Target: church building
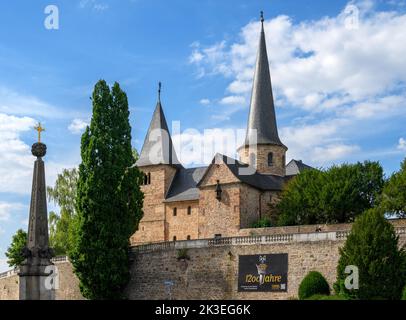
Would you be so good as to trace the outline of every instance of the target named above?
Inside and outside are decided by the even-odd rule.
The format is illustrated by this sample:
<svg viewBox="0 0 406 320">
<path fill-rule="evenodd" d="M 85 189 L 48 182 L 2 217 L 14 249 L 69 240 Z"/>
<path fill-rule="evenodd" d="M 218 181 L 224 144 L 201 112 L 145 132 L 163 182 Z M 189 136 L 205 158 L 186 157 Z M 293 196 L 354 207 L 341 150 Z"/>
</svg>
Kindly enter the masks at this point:
<svg viewBox="0 0 406 320">
<path fill-rule="evenodd" d="M 250 228 L 256 221 L 269 215 L 269 204 L 277 202 L 284 185 L 290 179 L 304 170 L 311 168 L 300 161 L 293 160 L 286 164 L 286 153 L 288 149 L 279 139 L 265 37 L 263 16 L 262 19 L 259 46 L 253 82 L 252 93 L 245 141 L 237 151 L 239 156 L 238 160 L 217 153 L 208 167 L 184 168 L 178 160 L 173 144 L 159 96 L 137 165 L 144 174 L 142 189 L 144 193 L 144 215 L 139 224 L 138 230 L 131 238 L 131 245 L 156 242 L 188 240 L 238 236 L 241 229 Z"/>
</svg>

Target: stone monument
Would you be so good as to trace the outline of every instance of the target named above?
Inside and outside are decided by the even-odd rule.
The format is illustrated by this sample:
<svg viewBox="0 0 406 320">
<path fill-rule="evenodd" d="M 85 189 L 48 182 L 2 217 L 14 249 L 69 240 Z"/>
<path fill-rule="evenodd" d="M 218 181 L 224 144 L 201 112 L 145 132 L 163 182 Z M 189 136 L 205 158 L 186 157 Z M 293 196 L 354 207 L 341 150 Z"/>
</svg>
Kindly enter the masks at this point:
<svg viewBox="0 0 406 320">
<path fill-rule="evenodd" d="M 40 123 L 34 128 L 38 133 L 38 142 L 32 145 L 32 154 L 37 158 L 34 165 L 32 191 L 29 217 L 28 236 L 26 247 L 22 250 L 25 259 L 21 266 L 19 272 L 20 300 L 53 300 L 55 297 L 55 291 L 52 285 L 52 274 L 55 270 L 51 261 L 53 255 L 53 251 L 49 246 L 47 207 L 44 163 L 42 159 L 46 153 L 46 145 L 41 142 L 41 132 L 45 130 Z"/>
</svg>

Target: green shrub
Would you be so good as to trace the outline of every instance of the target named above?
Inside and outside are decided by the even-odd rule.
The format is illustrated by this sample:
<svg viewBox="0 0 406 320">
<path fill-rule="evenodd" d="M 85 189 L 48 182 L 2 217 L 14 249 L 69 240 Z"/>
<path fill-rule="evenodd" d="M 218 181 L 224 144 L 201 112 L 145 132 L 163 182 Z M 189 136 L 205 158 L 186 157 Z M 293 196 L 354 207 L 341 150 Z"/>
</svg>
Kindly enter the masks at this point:
<svg viewBox="0 0 406 320">
<path fill-rule="evenodd" d="M 300 300 L 303 300 L 315 295 L 330 295 L 330 290 L 329 285 L 325 278 L 324 278 L 322 274 L 316 271 L 310 271 L 302 281 L 299 287 L 298 295 Z"/>
<path fill-rule="evenodd" d="M 272 227 L 272 223 L 271 223 L 270 219 L 266 218 L 261 218 L 261 219 L 255 222 L 251 225 L 251 228 L 263 228 Z"/>
<path fill-rule="evenodd" d="M 403 290 L 402 299 L 400 300 L 406 300 L 406 285 Z"/>
<path fill-rule="evenodd" d="M 401 296 L 404 283 L 398 279 L 403 279 L 404 275 L 403 267 L 404 261 L 404 254 L 403 250 L 398 248 L 398 240 L 393 225 L 385 219 L 384 212 L 379 209 L 370 209 L 360 216 L 355 222 L 343 248 L 340 249 L 340 257 L 337 269 L 337 281 L 334 286 L 335 291 L 352 299 L 371 300 L 380 299 L 398 300 Z M 352 265 L 358 267 L 359 273 L 359 289 L 349 290 L 344 285 L 346 278 L 350 275 L 345 273 L 345 268 Z"/>
</svg>

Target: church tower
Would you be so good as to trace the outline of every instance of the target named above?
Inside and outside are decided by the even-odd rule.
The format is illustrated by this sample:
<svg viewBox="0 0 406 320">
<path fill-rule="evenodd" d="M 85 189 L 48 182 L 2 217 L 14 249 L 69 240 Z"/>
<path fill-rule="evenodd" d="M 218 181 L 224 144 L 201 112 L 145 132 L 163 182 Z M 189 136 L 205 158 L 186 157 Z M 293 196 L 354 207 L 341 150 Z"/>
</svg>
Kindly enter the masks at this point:
<svg viewBox="0 0 406 320">
<path fill-rule="evenodd" d="M 246 136 L 244 144 L 238 150 L 241 162 L 247 163 L 256 168 L 257 172 L 270 175 L 285 176 L 285 172 L 286 152 L 288 148 L 281 142 L 278 133 L 270 73 L 265 37 L 263 13 L 261 11 L 261 31 L 253 84 L 249 115 Z"/>
<path fill-rule="evenodd" d="M 131 238 L 131 243 L 133 244 L 162 241 L 168 241 L 168 228 L 166 216 L 164 200 L 174 177 L 178 170 L 182 168 L 176 154 L 163 110 L 160 97 L 161 89 L 161 83 L 159 83 L 158 100 L 139 158 L 136 164 L 139 169 L 143 172 L 144 178 L 141 189 L 144 194 L 144 204 L 143 208 L 144 214 L 139 224 L 138 230 Z"/>
</svg>

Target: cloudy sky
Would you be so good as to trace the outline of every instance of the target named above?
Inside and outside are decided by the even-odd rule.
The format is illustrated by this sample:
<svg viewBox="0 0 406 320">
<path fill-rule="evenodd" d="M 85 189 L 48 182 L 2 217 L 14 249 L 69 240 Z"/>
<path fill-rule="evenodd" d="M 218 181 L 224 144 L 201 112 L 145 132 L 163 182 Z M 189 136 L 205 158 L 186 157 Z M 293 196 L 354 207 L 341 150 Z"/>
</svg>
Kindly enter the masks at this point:
<svg viewBox="0 0 406 320">
<path fill-rule="evenodd" d="M 265 26 L 280 136 L 284 144 L 289 147 L 288 159 L 295 158 L 317 167 L 326 167 L 335 163 L 380 160 L 387 175 L 395 171 L 406 154 L 406 58 L 406 1 L 249 0 L 120 0 L 52 0 L 59 10 L 59 30 L 50 30 L 45 27 L 47 1 L 1 1 L 0 8 L 0 209 L 0 272 L 7 269 L 4 253 L 17 228 L 27 228 L 27 222 L 33 162 L 29 147 L 37 139 L 32 127 L 39 120 L 47 127 L 43 140 L 49 146 L 46 158 L 47 184 L 52 185 L 58 172 L 78 165 L 81 133 L 91 118 L 91 91 L 96 81 L 102 78 L 111 84 L 117 80 L 128 94 L 130 105 L 134 147 L 140 150 L 155 105 L 158 80 L 163 82 L 162 100 L 169 126 L 174 120 L 175 141 L 180 142 L 177 151 L 186 166 L 200 165 L 210 160 L 216 150 L 234 156 L 233 149 L 218 147 L 196 151 L 196 145 L 218 140 L 219 134 L 233 135 L 237 146 L 246 127 L 252 79 L 260 28 L 258 11 L 265 10 Z"/>
</svg>

